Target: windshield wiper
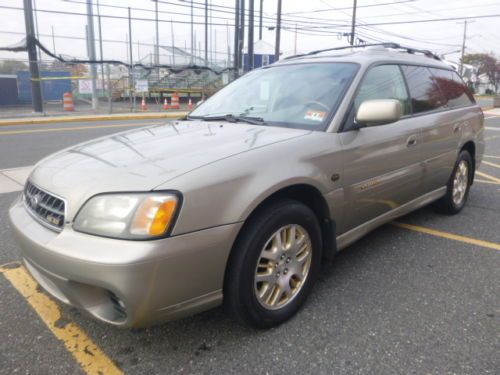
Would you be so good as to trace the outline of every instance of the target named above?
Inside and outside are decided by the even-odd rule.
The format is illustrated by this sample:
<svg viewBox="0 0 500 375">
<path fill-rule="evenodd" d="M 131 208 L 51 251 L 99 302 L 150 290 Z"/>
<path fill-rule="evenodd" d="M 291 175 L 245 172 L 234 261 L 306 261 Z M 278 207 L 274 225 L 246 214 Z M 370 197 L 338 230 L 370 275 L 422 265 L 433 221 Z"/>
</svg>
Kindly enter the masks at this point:
<svg viewBox="0 0 500 375">
<path fill-rule="evenodd" d="M 234 123 L 239 122 L 244 122 L 256 125 L 268 125 L 263 118 L 258 117 L 240 116 L 236 116 L 232 114 L 225 114 L 227 115 L 207 116 L 190 116 L 189 119 L 199 119 L 205 121 L 225 121 Z"/>
</svg>

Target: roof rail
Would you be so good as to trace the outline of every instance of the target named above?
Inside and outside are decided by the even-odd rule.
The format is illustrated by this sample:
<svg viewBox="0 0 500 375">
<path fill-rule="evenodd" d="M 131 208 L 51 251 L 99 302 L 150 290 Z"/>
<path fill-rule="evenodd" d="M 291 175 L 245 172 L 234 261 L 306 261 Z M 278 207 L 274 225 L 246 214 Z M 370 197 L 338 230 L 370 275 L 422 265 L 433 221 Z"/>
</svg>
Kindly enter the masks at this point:
<svg viewBox="0 0 500 375">
<path fill-rule="evenodd" d="M 287 60 L 302 57 L 310 56 L 325 52 L 341 50 L 347 49 L 362 48 L 377 46 L 405 51 L 410 54 L 420 53 L 430 58 L 441 61 L 440 57 L 428 50 L 417 49 L 400 45 L 397 43 L 387 42 L 385 43 L 377 43 L 367 44 L 352 46 L 351 45 L 347 46 L 337 47 L 319 50 L 312 51 L 304 54 L 299 54 L 287 57 L 283 60 Z"/>
</svg>

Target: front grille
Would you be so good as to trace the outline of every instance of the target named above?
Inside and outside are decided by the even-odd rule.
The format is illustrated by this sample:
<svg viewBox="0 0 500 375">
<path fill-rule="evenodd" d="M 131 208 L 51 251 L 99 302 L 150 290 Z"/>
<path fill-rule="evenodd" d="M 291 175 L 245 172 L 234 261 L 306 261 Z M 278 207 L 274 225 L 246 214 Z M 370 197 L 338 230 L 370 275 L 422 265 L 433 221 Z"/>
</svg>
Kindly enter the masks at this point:
<svg viewBox="0 0 500 375">
<path fill-rule="evenodd" d="M 61 199 L 37 187 L 29 181 L 25 184 L 24 193 L 24 201 L 28 210 L 39 222 L 52 229 L 59 231 L 61 231 L 64 224 L 65 202 Z"/>
</svg>

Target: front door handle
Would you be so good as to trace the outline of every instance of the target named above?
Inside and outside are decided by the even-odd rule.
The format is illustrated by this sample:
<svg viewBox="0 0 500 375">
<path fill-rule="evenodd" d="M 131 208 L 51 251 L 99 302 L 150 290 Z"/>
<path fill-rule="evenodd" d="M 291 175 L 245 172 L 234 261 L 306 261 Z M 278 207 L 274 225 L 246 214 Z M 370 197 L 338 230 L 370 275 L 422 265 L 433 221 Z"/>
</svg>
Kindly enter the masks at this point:
<svg viewBox="0 0 500 375">
<path fill-rule="evenodd" d="M 416 145 L 417 143 L 417 136 L 415 135 L 410 136 L 407 140 L 407 147 L 411 147 Z"/>
</svg>

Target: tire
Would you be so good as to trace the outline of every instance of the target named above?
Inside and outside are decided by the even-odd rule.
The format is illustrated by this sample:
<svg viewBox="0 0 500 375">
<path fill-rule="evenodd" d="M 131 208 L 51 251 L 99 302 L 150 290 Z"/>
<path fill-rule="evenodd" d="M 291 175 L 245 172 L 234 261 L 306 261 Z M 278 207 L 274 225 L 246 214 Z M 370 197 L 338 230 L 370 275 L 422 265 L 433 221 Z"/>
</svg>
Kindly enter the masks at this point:
<svg viewBox="0 0 500 375">
<path fill-rule="evenodd" d="M 322 258 L 321 233 L 317 218 L 311 209 L 296 200 L 284 199 L 271 204 L 249 219 L 234 246 L 227 266 L 224 285 L 224 305 L 236 319 L 245 324 L 258 328 L 268 328 L 279 325 L 293 316 L 303 305 L 318 277 Z M 280 239 L 285 245 L 288 249 L 278 246 Z M 302 282 L 298 281 L 302 276 Z"/>
<path fill-rule="evenodd" d="M 445 196 L 444 196 L 434 204 L 434 208 L 440 213 L 451 215 L 459 213 L 463 208 L 467 200 L 471 184 L 474 171 L 474 168 L 471 156 L 467 150 L 462 150 L 459 155 L 456 162 L 451 176 L 448 182 Z M 462 191 L 458 194 L 455 188 L 461 186 Z M 463 165 L 467 168 L 466 172 L 464 174 Z"/>
</svg>

